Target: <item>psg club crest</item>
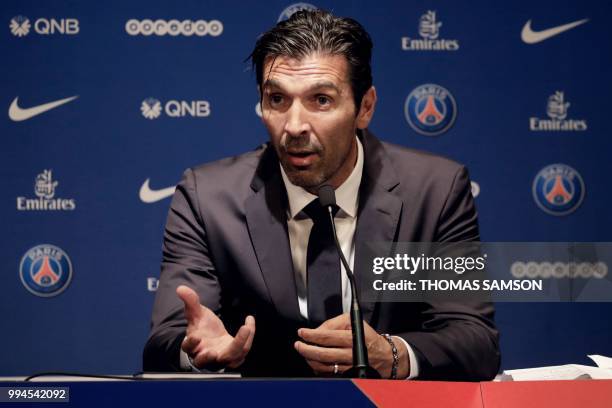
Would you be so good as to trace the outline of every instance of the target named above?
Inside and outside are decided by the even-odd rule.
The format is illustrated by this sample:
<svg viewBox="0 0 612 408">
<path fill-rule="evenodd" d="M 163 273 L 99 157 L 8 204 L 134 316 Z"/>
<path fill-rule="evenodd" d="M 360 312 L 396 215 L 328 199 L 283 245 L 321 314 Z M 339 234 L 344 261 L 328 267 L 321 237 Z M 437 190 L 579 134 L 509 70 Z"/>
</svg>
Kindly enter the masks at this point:
<svg viewBox="0 0 612 408">
<path fill-rule="evenodd" d="M 30 248 L 22 258 L 19 269 L 20 277 L 23 284 L 28 291 L 37 296 L 46 297 L 52 297 L 57 295 L 64 291 L 70 283 L 72 276 L 72 265 L 70 260 L 66 253 L 61 249 L 55 246 L 47 244 L 43 244 Z"/>
<path fill-rule="evenodd" d="M 310 11 L 311 10 L 317 10 L 317 7 L 309 3 L 300 2 L 291 5 L 285 8 L 281 13 L 278 18 L 277 22 L 285 21 L 291 17 L 295 13 L 299 11 L 306 10 Z"/>
<path fill-rule="evenodd" d="M 447 131 L 453 124 L 455 120 L 457 112 L 457 108 L 455 100 L 448 90 L 438 85 L 432 84 L 425 84 L 414 89 L 408 96 L 406 100 L 404 109 L 406 118 L 410 126 L 418 133 L 429 136 L 433 136 L 441 134 Z"/>
<path fill-rule="evenodd" d="M 542 169 L 536 176 L 534 180 L 532 189 L 535 202 L 542 210 L 549 214 L 559 216 L 566 215 L 576 210 L 582 203 L 585 193 L 585 186 L 582 178 L 576 170 L 564 164 L 553 164 Z"/>
</svg>

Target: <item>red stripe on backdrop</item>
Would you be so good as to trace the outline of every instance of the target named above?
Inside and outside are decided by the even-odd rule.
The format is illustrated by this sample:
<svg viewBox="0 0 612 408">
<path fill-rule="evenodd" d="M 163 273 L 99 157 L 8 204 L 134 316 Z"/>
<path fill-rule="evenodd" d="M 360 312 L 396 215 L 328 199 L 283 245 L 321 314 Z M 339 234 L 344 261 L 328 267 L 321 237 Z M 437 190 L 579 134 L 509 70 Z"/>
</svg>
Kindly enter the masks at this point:
<svg viewBox="0 0 612 408">
<path fill-rule="evenodd" d="M 506 408 L 525 407 L 550 408 L 612 408 L 612 380 L 580 380 L 578 381 L 546 381 L 506 382 L 498 383 L 490 382 L 481 384 L 484 407 Z"/>
<path fill-rule="evenodd" d="M 434 382 L 390 380 L 353 380 L 354 384 L 378 407 L 408 407 L 431 408 L 483 408 L 480 387 L 480 383 L 450 382 Z"/>
</svg>

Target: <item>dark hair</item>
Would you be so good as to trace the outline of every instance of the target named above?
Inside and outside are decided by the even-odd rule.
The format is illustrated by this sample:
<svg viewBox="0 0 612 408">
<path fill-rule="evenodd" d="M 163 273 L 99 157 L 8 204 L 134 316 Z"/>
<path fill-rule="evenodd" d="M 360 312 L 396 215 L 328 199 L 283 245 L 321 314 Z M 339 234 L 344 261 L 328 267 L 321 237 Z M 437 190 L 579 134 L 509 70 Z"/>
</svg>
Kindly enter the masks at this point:
<svg viewBox="0 0 612 408">
<path fill-rule="evenodd" d="M 266 58 L 282 56 L 299 59 L 316 52 L 345 56 L 349 67 L 349 78 L 354 98 L 356 108 L 358 112 L 364 93 L 372 86 L 371 60 L 372 40 L 361 24 L 350 18 L 337 17 L 324 10 L 302 10 L 295 13 L 287 20 L 280 22 L 274 27 L 260 36 L 255 45 L 254 49 L 249 57 L 256 72 L 257 83 L 261 89 L 263 78 L 263 67 Z"/>
</svg>

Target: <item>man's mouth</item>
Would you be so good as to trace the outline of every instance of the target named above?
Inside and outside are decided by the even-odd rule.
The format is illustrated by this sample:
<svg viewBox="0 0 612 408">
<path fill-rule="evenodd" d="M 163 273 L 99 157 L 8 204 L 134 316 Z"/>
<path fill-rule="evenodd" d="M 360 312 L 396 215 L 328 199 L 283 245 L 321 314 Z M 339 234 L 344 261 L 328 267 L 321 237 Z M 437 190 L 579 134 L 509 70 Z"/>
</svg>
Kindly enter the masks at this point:
<svg viewBox="0 0 612 408">
<path fill-rule="evenodd" d="M 312 151 L 287 151 L 286 154 L 289 162 L 292 166 L 297 167 L 306 167 L 311 165 L 317 157 L 317 153 Z"/>
</svg>

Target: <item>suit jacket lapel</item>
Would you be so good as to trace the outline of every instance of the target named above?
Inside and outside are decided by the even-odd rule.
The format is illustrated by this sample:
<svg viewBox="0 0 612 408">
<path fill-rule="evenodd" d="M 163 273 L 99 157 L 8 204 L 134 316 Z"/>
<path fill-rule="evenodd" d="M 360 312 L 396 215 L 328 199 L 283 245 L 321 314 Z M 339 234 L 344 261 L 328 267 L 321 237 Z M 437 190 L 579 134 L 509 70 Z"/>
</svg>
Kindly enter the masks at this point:
<svg viewBox="0 0 612 408">
<path fill-rule="evenodd" d="M 363 248 L 359 248 L 367 242 L 393 242 L 396 238 L 396 232 L 400 218 L 403 204 L 401 200 L 391 192 L 399 183 L 396 173 L 390 164 L 390 160 L 387 156 L 381 143 L 367 131 L 363 131 L 360 136 L 364 149 L 364 169 L 359 194 L 359 208 L 355 238 L 355 277 L 358 291 L 364 276 L 372 273 L 370 266 L 359 261 Z M 360 301 L 364 320 L 371 322 L 374 309 L 376 303 Z"/>
<path fill-rule="evenodd" d="M 278 160 L 272 147 L 268 146 L 263 153 L 251 185 L 255 193 L 246 202 L 246 212 L 247 224 L 258 262 L 273 303 L 278 311 L 283 317 L 297 321 L 303 320 L 299 312 L 295 279 L 287 228 L 287 197 L 279 168 Z M 355 265 L 354 270 L 357 287 L 360 287 L 362 277 L 371 272 L 369 265 L 360 263 L 360 246 L 365 242 L 394 242 L 402 210 L 402 201 L 391 192 L 400 182 L 392 167 L 381 143 L 367 131 L 362 131 L 359 136 L 364 148 L 364 168 L 359 194 L 359 207 L 357 225 L 355 235 Z M 375 302 L 361 302 L 364 319 L 370 323 L 374 310 Z"/>
<path fill-rule="evenodd" d="M 259 165 L 250 187 L 256 192 L 246 200 L 246 218 L 251 240 L 254 247 L 258 262 L 272 301 L 280 315 L 287 319 L 298 321 L 302 320 L 299 310 L 297 298 L 297 292 L 287 228 L 287 197 L 275 154 L 272 147 L 268 146 L 263 153 Z"/>
</svg>

